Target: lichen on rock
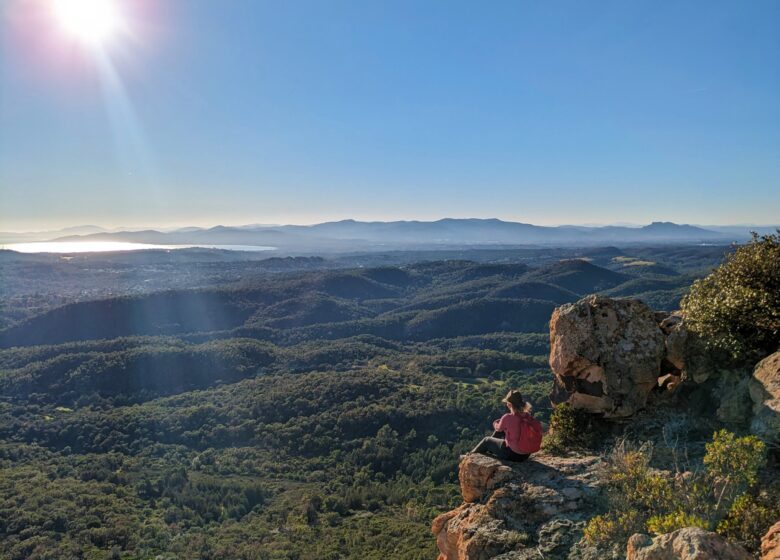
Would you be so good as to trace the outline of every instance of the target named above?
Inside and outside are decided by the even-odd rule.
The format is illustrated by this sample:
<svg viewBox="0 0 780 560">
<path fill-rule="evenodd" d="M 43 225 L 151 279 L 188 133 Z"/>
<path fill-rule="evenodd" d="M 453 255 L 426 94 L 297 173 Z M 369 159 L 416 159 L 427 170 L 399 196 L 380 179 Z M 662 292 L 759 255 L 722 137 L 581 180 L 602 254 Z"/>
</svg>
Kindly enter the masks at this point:
<svg viewBox="0 0 780 560">
<path fill-rule="evenodd" d="M 765 358 L 757 364 L 749 383 L 749 390 L 753 403 L 753 417 L 751 425 L 751 430 L 754 434 L 768 442 L 775 444 L 780 443 L 780 350 Z"/>
<path fill-rule="evenodd" d="M 771 527 L 769 529 L 763 537 L 760 546 L 760 560 L 780 560 L 780 520 Z"/>
<path fill-rule="evenodd" d="M 440 552 L 439 560 L 486 560 L 490 558 L 522 560 L 533 558 L 567 558 L 581 537 L 585 523 L 592 513 L 593 503 L 599 492 L 601 459 L 595 456 L 555 457 L 541 453 L 522 463 L 511 463 L 478 454 L 467 455 L 461 461 L 459 471 L 462 493 L 466 502 L 459 507 L 439 516 L 433 521 L 432 528 Z"/>
<path fill-rule="evenodd" d="M 645 406 L 650 391 L 658 385 L 658 378 L 662 375 L 661 362 L 667 354 L 665 336 L 659 325 L 656 315 L 648 306 L 637 300 L 623 299 L 619 300 L 593 295 L 572 304 L 566 304 L 554 310 L 550 324 L 551 349 L 549 362 L 555 377 L 552 399 L 554 403 L 569 402 L 574 407 L 602 414 L 607 418 L 629 417 Z M 674 342 L 672 360 L 681 361 L 677 347 L 680 343 Z"/>
<path fill-rule="evenodd" d="M 694 527 L 688 527 L 653 538 L 644 534 L 635 534 L 628 540 L 626 560 L 751 560 L 750 554 L 738 545 L 727 541 L 718 534 Z"/>
</svg>

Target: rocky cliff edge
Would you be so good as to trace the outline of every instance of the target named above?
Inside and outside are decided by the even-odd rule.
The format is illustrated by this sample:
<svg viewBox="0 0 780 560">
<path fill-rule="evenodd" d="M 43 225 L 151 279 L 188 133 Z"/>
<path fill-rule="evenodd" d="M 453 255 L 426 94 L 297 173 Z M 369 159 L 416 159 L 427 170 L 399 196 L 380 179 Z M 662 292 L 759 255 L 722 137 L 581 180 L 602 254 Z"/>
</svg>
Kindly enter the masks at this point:
<svg viewBox="0 0 780 560">
<path fill-rule="evenodd" d="M 522 463 L 505 462 L 479 454 L 466 455 L 460 462 L 459 475 L 461 489 L 465 502 L 456 509 L 438 516 L 433 522 L 432 528 L 440 552 L 438 560 L 486 560 L 494 557 L 503 560 L 519 560 L 547 558 L 584 559 L 588 557 L 584 548 L 575 545 L 580 541 L 585 523 L 592 514 L 594 501 L 599 495 L 601 458 L 594 456 L 557 457 L 541 453 Z"/>
</svg>

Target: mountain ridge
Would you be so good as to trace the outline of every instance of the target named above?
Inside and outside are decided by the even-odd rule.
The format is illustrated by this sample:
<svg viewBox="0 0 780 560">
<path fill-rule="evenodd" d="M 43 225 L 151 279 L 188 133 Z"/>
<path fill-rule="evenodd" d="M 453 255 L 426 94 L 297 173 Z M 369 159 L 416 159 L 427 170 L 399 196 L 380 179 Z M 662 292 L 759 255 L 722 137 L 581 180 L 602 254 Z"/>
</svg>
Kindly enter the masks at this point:
<svg viewBox="0 0 780 560">
<path fill-rule="evenodd" d="M 300 250 L 344 250 L 401 247 L 476 245 L 513 245 L 586 246 L 599 244 L 690 243 L 727 243 L 748 239 L 750 229 L 717 231 L 692 225 L 658 221 L 639 227 L 615 226 L 543 226 L 519 222 L 513 222 L 492 218 L 445 218 L 434 221 L 405 220 L 384 222 L 378 221 L 368 222 L 351 219 L 307 225 L 255 226 L 249 227 L 220 225 L 208 228 L 182 228 L 172 231 L 162 231 L 151 229 L 135 231 L 103 232 L 57 237 L 49 241 L 120 241 L 173 244 L 191 244 L 204 243 L 246 245 L 273 245 L 281 249 Z"/>
</svg>

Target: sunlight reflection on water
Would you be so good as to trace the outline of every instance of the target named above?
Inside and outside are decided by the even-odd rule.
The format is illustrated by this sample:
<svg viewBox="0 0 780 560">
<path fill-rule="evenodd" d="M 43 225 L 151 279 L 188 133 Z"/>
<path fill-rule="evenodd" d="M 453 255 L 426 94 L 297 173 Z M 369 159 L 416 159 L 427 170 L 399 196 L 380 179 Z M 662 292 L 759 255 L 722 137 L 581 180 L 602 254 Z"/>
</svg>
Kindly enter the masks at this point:
<svg viewBox="0 0 780 560">
<path fill-rule="evenodd" d="M 238 245 L 213 245 L 209 244 L 189 245 L 161 245 L 125 242 L 105 241 L 86 241 L 82 242 L 40 242 L 16 243 L 0 245 L 0 249 L 5 249 L 23 253 L 78 253 L 99 252 L 132 251 L 153 249 L 162 250 L 171 250 L 191 248 L 218 249 L 240 251 L 268 251 L 275 250 L 275 247 Z"/>
</svg>

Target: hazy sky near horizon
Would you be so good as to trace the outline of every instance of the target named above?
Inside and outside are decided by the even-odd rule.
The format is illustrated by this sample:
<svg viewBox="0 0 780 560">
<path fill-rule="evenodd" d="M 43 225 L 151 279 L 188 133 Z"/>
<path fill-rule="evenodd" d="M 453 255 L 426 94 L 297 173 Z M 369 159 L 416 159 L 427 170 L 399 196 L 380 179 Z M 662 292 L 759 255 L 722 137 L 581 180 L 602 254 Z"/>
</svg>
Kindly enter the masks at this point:
<svg viewBox="0 0 780 560">
<path fill-rule="evenodd" d="M 50 0 L 3 0 L 0 4 L 0 230 L 46 229 L 79 224 L 153 226 L 315 222 L 336 219 L 435 219 L 443 217 L 491 217 L 542 224 L 670 221 L 705 224 L 780 223 L 780 4 L 777 0 L 637 1 L 399 1 L 114 0 L 123 16 L 124 30 L 96 49 L 66 36 L 49 13 Z"/>
</svg>

